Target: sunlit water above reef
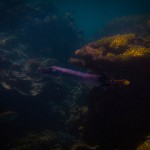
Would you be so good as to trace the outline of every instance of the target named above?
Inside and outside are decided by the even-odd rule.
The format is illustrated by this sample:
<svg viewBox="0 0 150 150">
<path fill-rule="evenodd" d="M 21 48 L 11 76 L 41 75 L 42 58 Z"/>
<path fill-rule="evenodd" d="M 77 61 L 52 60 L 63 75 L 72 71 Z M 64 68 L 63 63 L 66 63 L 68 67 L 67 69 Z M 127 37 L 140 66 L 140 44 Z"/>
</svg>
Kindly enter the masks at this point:
<svg viewBox="0 0 150 150">
<path fill-rule="evenodd" d="M 41 1 L 39 0 L 28 0 L 24 1 L 16 0 L 0 0 L 0 7 L 0 92 L 0 138 L 1 140 L 0 149 L 5 150 L 150 150 L 150 93 L 149 95 L 150 84 L 150 1 L 111 1 L 107 0 L 103 1 L 77 0 L 78 1 L 68 0 L 64 1 L 50 0 Z"/>
<path fill-rule="evenodd" d="M 116 0 L 118 1 L 106 0 L 101 0 L 103 1 L 95 0 L 92 1 L 88 0 L 81 0 L 73 1 L 75 0 L 60 1 L 54 0 L 54 2 L 62 12 L 70 12 L 74 14 L 79 28 L 82 29 L 87 36 L 90 36 L 94 34 L 99 30 L 103 29 L 104 26 L 109 22 L 115 18 L 124 16 L 133 15 L 149 14 L 149 10 L 150 2 L 147 0 L 148 1 L 137 0 L 136 2 L 134 1 L 122 1 Z"/>
</svg>

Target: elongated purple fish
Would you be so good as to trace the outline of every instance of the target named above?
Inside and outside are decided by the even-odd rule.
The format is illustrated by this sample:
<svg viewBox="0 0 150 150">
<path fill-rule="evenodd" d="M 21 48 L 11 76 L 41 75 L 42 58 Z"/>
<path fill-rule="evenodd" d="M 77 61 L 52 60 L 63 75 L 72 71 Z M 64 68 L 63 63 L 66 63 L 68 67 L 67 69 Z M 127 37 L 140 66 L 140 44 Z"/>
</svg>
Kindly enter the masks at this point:
<svg viewBox="0 0 150 150">
<path fill-rule="evenodd" d="M 53 67 L 45 68 L 39 68 L 39 70 L 41 73 L 50 74 L 48 75 L 56 76 L 56 77 L 61 75 L 62 76 L 70 78 L 78 81 L 81 82 L 91 85 L 96 86 L 108 86 L 110 84 L 108 78 L 107 79 L 106 75 L 98 75 L 87 73 L 85 73 L 77 71 L 70 69 L 65 68 L 57 66 L 51 66 Z"/>
<path fill-rule="evenodd" d="M 39 68 L 39 72 L 51 75 L 52 76 L 56 76 L 56 77 L 61 75 L 62 76 L 69 77 L 69 78 L 77 80 L 77 81 L 85 83 L 91 85 L 96 86 L 100 86 L 104 87 L 109 86 L 113 84 L 126 85 L 130 84 L 130 82 L 129 81 L 124 79 L 118 80 L 111 79 L 106 76 L 107 75 L 101 74 L 103 75 L 98 75 L 94 74 L 86 73 L 81 72 L 70 69 L 65 68 L 57 66 L 51 66 L 53 67 L 45 68 Z"/>
</svg>

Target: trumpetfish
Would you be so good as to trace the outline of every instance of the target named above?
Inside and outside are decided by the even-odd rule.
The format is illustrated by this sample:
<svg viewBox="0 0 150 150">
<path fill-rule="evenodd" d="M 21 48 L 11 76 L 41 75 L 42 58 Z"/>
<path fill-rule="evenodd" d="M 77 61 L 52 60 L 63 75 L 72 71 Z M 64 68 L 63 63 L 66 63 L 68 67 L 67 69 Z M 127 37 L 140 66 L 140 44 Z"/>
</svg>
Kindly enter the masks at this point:
<svg viewBox="0 0 150 150">
<path fill-rule="evenodd" d="M 39 68 L 39 72 L 46 74 L 52 75 L 53 76 L 57 76 L 55 77 L 62 75 L 60 76 L 70 77 L 71 79 L 73 78 L 81 82 L 91 85 L 95 86 L 99 86 L 106 87 L 112 85 L 129 85 L 130 83 L 131 82 L 125 79 L 115 80 L 117 79 L 111 79 L 104 74 L 100 75 L 93 74 L 89 73 L 85 73 L 83 72 L 77 71 L 70 69 L 57 66 L 53 66 L 48 68 L 41 67 Z"/>
</svg>

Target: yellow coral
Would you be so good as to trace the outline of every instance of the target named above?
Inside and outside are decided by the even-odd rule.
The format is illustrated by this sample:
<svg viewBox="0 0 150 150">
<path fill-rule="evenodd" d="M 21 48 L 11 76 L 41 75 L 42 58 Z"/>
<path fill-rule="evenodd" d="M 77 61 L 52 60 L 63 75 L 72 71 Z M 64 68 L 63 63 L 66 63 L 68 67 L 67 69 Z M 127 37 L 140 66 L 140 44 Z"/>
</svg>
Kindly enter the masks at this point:
<svg viewBox="0 0 150 150">
<path fill-rule="evenodd" d="M 97 41 L 99 43 L 103 45 L 107 45 L 111 48 L 113 48 L 118 49 L 118 48 L 126 46 L 130 40 L 135 38 L 135 34 L 131 33 L 129 34 L 122 34 L 124 35 L 119 34 L 109 37 L 105 37 Z"/>
<path fill-rule="evenodd" d="M 150 56 L 150 48 L 148 48 L 141 46 L 132 46 L 130 47 L 125 51 L 123 53 L 119 54 L 118 55 L 113 53 L 114 52 L 109 52 L 104 56 L 102 56 L 102 51 L 99 55 L 99 59 L 107 60 L 112 61 L 118 60 L 125 61 L 134 57 L 134 58 L 139 57 L 146 56 Z"/>
<path fill-rule="evenodd" d="M 103 55 L 102 54 L 106 49 L 104 47 L 100 47 L 97 51 L 96 49 L 96 54 L 99 56 Z"/>
<path fill-rule="evenodd" d="M 82 106 L 81 108 L 81 112 L 82 114 L 86 114 L 88 111 L 88 107 L 86 106 Z"/>
<path fill-rule="evenodd" d="M 106 55 L 108 58 L 113 57 L 116 55 L 112 53 L 107 53 L 107 55 Z"/>
<path fill-rule="evenodd" d="M 141 145 L 135 150 L 150 150 L 150 141 L 146 141 Z"/>
<path fill-rule="evenodd" d="M 149 54 L 148 55 L 150 54 L 150 48 L 146 48 L 141 46 L 134 46 L 130 48 L 125 51 L 122 55 L 124 56 L 133 57 L 137 57 L 141 56 Z"/>
<path fill-rule="evenodd" d="M 99 44 L 105 45 L 109 45 L 111 40 L 113 39 L 113 35 L 112 37 L 104 37 L 97 41 Z"/>
<path fill-rule="evenodd" d="M 144 46 L 145 42 L 141 37 L 136 37 L 135 34 L 131 33 L 129 34 L 119 34 L 112 36 L 102 38 L 97 41 L 96 42 L 97 46 L 96 47 L 92 47 L 92 45 L 85 46 L 79 50 L 76 51 L 76 54 L 82 57 L 88 56 L 90 58 L 95 61 L 100 60 L 105 61 L 109 61 L 113 62 L 118 61 L 126 61 L 133 58 L 145 57 L 150 56 L 150 49 L 149 44 L 148 44 Z M 147 44 L 149 41 L 149 37 L 147 37 Z"/>
<path fill-rule="evenodd" d="M 113 48 L 117 49 L 121 47 L 123 47 L 127 45 L 129 41 L 130 40 L 136 37 L 135 36 L 135 35 L 131 33 L 132 34 L 126 34 L 122 35 L 118 34 L 114 36 L 113 37 L 112 41 L 110 43 L 110 47 Z"/>
</svg>

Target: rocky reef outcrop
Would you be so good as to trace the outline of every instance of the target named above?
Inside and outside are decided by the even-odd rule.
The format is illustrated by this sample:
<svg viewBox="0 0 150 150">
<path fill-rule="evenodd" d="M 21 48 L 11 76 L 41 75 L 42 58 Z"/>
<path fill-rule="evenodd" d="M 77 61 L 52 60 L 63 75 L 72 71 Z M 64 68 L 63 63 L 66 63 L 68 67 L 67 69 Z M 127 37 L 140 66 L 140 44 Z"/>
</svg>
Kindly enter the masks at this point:
<svg viewBox="0 0 150 150">
<path fill-rule="evenodd" d="M 116 34 L 111 36 L 107 36 L 99 39 L 86 45 L 75 51 L 76 57 L 70 59 L 70 62 L 81 67 L 88 68 L 93 72 L 99 74 L 105 73 L 109 76 L 114 79 L 126 79 L 130 81 L 130 84 L 127 86 L 120 86 L 112 85 L 108 88 L 102 87 L 96 87 L 92 89 L 89 95 L 88 102 L 88 115 L 84 125 L 83 126 L 81 132 L 81 143 L 74 149 L 90 149 L 90 147 L 95 149 L 110 150 L 133 150 L 148 136 L 150 129 L 150 116 L 149 118 L 150 110 L 149 108 L 150 104 L 150 96 L 149 92 L 150 86 L 150 44 L 149 46 L 150 36 L 147 34 L 124 33 L 122 34 Z M 144 23 L 147 25 L 147 22 Z"/>
</svg>

